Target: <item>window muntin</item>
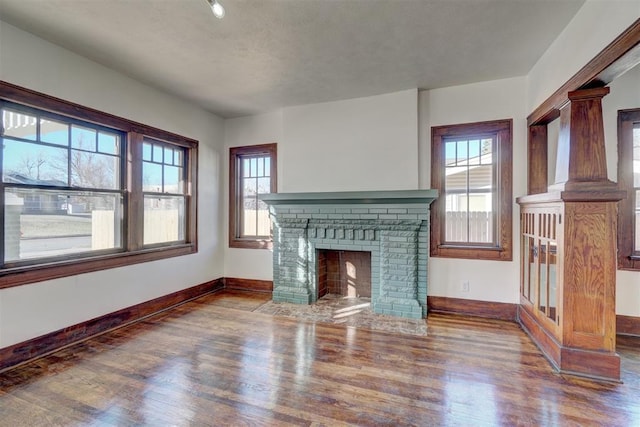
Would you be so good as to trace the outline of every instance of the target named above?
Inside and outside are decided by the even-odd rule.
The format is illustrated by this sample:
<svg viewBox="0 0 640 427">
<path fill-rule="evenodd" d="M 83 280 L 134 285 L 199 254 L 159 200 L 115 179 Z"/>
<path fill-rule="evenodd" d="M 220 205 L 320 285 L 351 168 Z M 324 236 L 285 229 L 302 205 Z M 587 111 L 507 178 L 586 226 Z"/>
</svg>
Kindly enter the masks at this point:
<svg viewBox="0 0 640 427">
<path fill-rule="evenodd" d="M 259 195 L 276 192 L 276 144 L 266 144 L 257 146 L 237 147 L 230 148 L 230 247 L 263 248 L 269 247 L 271 238 L 271 223 L 267 205 L 259 199 Z"/>
<path fill-rule="evenodd" d="M 440 197 L 431 205 L 431 255 L 444 257 L 501 260 L 512 260 L 512 119 L 486 122 L 432 127 L 431 186 L 439 191 Z"/>
<path fill-rule="evenodd" d="M 197 217 L 197 141 L 4 82 L 0 82 L 0 112 L 2 116 L 2 148 L 0 152 L 0 198 L 4 205 L 0 212 L 0 289 L 62 277 L 194 253 L 197 249 L 196 221 Z M 142 148 L 146 137 L 163 143 L 162 168 L 167 167 L 167 173 L 163 172 L 162 193 L 154 192 L 151 208 L 176 208 L 181 218 L 180 225 L 172 228 L 169 237 L 149 239 L 154 243 L 144 243 L 145 195 L 142 188 L 143 172 Z M 20 250 L 22 215 L 31 215 L 23 210 L 25 203 L 31 206 L 35 204 L 56 209 L 56 213 L 68 213 L 64 220 L 55 225 L 60 229 L 39 227 L 35 238 L 57 238 L 62 231 L 71 232 L 69 239 L 53 251 Z M 176 168 L 182 164 L 181 181 L 175 180 Z M 165 146 L 171 149 L 174 160 L 169 162 L 169 154 L 164 156 Z M 34 227 L 26 225 L 34 217 L 24 218 L 25 226 L 31 234 Z M 70 222 L 79 215 L 86 216 L 80 224 Z M 32 154 L 20 165 L 21 155 L 26 151 Z M 79 233 L 83 244 L 70 244 Z M 172 186 L 181 188 L 181 194 L 171 194 Z M 93 223 L 100 221 L 102 231 L 97 233 Z M 107 180 L 101 171 L 109 171 Z M 158 198 L 176 198 L 167 202 Z M 87 225 L 91 217 L 91 232 Z M 90 168 L 95 173 L 86 173 Z"/>
</svg>

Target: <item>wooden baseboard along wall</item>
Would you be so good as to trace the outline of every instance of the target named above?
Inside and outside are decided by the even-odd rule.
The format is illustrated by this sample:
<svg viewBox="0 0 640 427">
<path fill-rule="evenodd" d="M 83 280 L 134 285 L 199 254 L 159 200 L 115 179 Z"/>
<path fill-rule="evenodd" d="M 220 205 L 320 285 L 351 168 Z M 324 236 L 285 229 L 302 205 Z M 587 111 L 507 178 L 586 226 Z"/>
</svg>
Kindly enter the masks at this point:
<svg viewBox="0 0 640 427">
<path fill-rule="evenodd" d="M 221 278 L 163 296 L 149 301 L 138 304 L 71 326 L 19 343 L 0 349 L 0 372 L 16 366 L 27 361 L 49 354 L 62 348 L 101 334 L 136 322 L 150 316 L 197 298 L 208 293 L 223 289 L 224 284 Z"/>
<path fill-rule="evenodd" d="M 428 296 L 427 299 L 428 312 L 465 315 L 488 318 L 511 321 L 517 321 L 517 304 L 495 302 L 474 300 L 432 296 Z"/>
<path fill-rule="evenodd" d="M 18 365 L 53 352 L 65 347 L 120 327 L 128 325 L 206 294 L 226 288 L 255 292 L 272 292 L 273 281 L 235 278 L 221 278 L 182 290 L 71 326 L 44 335 L 33 339 L 0 349 L 0 373 Z M 426 299 L 429 312 L 483 317 L 517 322 L 518 305 L 513 304 L 443 297 L 430 296 Z M 640 317 L 624 316 L 618 315 L 617 320 L 617 330 L 618 334 L 640 336 Z"/>
</svg>

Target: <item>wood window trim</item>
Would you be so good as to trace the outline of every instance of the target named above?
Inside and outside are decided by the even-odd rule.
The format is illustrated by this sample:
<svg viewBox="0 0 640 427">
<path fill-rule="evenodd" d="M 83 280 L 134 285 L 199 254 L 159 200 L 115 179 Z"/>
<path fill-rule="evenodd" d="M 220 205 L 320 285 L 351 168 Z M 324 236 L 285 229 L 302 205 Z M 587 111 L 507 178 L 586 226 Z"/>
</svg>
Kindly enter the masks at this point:
<svg viewBox="0 0 640 427">
<path fill-rule="evenodd" d="M 238 197 L 240 189 L 239 185 L 238 168 L 237 168 L 239 159 L 244 156 L 255 155 L 269 155 L 271 160 L 270 163 L 271 193 L 277 192 L 277 143 L 270 143 L 257 145 L 236 147 L 231 147 L 229 153 L 229 248 L 258 249 L 272 249 L 272 239 L 256 238 L 240 238 L 238 231 L 239 224 L 238 217 L 240 210 L 239 204 L 240 198 Z"/>
<path fill-rule="evenodd" d="M 0 99 L 68 117 L 105 126 L 124 132 L 127 136 L 125 168 L 126 172 L 125 193 L 126 215 L 124 219 L 123 250 L 118 252 L 105 254 L 87 254 L 79 257 L 71 255 L 41 262 L 0 269 L 0 289 L 92 272 L 190 254 L 197 252 L 197 171 L 198 141 L 179 135 L 87 107 L 0 80 Z M 185 163 L 187 170 L 186 175 L 189 182 L 186 201 L 186 224 L 185 242 L 154 247 L 144 247 L 142 239 L 143 219 L 142 177 L 141 170 L 142 144 L 137 144 L 146 136 L 186 148 L 188 158 Z"/>
<path fill-rule="evenodd" d="M 444 139 L 451 137 L 459 137 L 477 134 L 495 133 L 497 137 L 497 155 L 498 163 L 496 180 L 499 184 L 498 207 L 496 220 L 497 246 L 485 247 L 478 245 L 444 245 L 444 237 L 445 197 L 440 197 L 433 202 L 430 212 L 431 220 L 430 254 L 434 257 L 512 261 L 512 151 L 513 119 L 499 120 L 432 127 L 431 187 L 438 190 L 440 194 L 444 196 Z"/>
<path fill-rule="evenodd" d="M 640 122 L 640 109 L 618 110 L 618 189 L 627 191 L 627 197 L 619 202 L 618 211 L 617 237 L 618 241 L 618 268 L 624 270 L 640 271 L 640 254 L 634 251 L 634 238 L 639 231 L 635 226 L 633 183 L 633 133 L 634 123 Z"/>
</svg>

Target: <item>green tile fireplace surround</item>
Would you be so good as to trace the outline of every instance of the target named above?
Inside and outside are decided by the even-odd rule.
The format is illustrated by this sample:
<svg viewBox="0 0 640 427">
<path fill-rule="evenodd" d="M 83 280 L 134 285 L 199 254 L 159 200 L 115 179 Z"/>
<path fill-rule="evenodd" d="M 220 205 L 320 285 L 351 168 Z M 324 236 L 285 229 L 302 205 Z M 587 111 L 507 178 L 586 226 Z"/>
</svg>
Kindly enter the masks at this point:
<svg viewBox="0 0 640 427">
<path fill-rule="evenodd" d="M 317 260 L 317 250 L 367 251 L 371 253 L 371 297 L 373 312 L 411 318 L 422 318 L 426 316 L 428 248 L 429 242 L 429 205 L 438 195 L 436 190 L 405 190 L 401 191 L 382 191 L 266 194 L 260 198 L 269 205 L 274 227 L 273 272 L 273 301 L 306 304 L 314 303 L 318 299 Z"/>
</svg>

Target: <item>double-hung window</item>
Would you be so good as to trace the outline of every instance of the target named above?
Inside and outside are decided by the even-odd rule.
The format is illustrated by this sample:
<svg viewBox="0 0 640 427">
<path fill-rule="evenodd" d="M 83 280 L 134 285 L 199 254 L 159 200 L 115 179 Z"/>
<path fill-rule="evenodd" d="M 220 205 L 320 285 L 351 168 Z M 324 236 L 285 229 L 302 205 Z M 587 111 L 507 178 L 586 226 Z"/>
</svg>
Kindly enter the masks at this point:
<svg viewBox="0 0 640 427">
<path fill-rule="evenodd" d="M 627 197 L 619 202 L 618 215 L 618 265 L 620 269 L 640 270 L 640 109 L 618 111 L 618 184 L 621 190 L 627 190 Z"/>
<path fill-rule="evenodd" d="M 0 161 L 0 193 L 3 203 L 0 213 L 0 288 L 196 252 L 196 173 L 197 141 L 41 94 L 0 81 L 0 108 L 2 123 Z"/>
<path fill-rule="evenodd" d="M 511 140 L 512 120 L 500 120 L 488 122 L 432 127 L 432 188 L 439 189 L 439 197 L 431 207 L 431 256 L 480 259 L 512 260 L 511 228 L 512 222 L 512 144 Z"/>
<path fill-rule="evenodd" d="M 258 198 L 260 194 L 272 193 L 276 192 L 277 150 L 277 144 L 263 144 L 254 146 L 234 147 L 230 148 L 230 175 L 229 246 L 240 248 L 269 248 L 271 244 L 271 224 L 267 205 Z"/>
</svg>

